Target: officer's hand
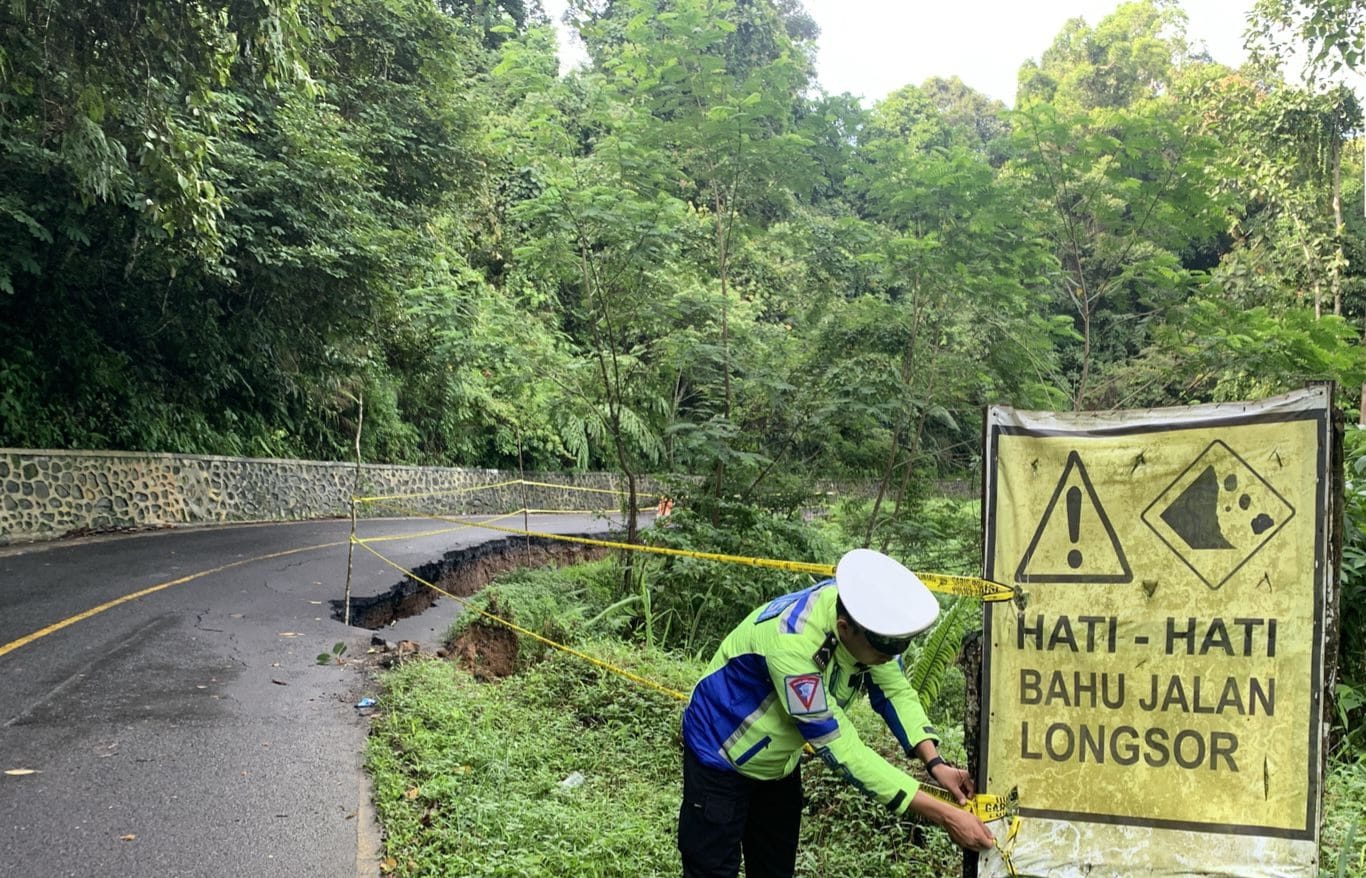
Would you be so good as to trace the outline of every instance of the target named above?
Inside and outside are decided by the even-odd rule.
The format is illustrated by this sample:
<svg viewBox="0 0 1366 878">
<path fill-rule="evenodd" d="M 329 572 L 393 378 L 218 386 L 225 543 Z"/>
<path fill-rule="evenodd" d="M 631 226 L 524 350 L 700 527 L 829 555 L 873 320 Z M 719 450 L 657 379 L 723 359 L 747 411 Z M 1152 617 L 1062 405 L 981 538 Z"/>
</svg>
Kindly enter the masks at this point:
<svg viewBox="0 0 1366 878">
<path fill-rule="evenodd" d="M 967 770 L 946 764 L 936 766 L 932 776 L 939 783 L 943 784 L 945 788 L 956 797 L 959 804 L 964 804 L 975 795 L 975 783 L 971 775 Z"/>
<path fill-rule="evenodd" d="M 974 851 L 986 851 L 995 845 L 994 836 L 981 820 L 969 812 L 957 809 L 951 809 L 943 817 L 943 826 L 953 841 L 961 847 Z"/>
<path fill-rule="evenodd" d="M 995 842 L 993 835 L 983 822 L 976 815 L 931 796 L 922 789 L 916 791 L 909 808 L 915 813 L 930 820 L 947 831 L 953 841 L 967 850 L 982 851 L 991 848 Z"/>
</svg>

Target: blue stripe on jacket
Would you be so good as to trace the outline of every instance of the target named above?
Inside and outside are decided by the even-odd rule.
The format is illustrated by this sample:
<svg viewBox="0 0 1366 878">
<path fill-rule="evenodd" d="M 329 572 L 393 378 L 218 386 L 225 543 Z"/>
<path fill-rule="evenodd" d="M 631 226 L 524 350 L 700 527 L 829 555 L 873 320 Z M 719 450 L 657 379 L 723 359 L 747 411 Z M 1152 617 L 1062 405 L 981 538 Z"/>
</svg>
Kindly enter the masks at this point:
<svg viewBox="0 0 1366 878">
<path fill-rule="evenodd" d="M 883 690 L 869 677 L 867 684 L 870 705 L 880 715 L 903 749 L 908 754 L 912 752 L 911 745 L 908 735 L 892 701 L 888 698 Z"/>
<path fill-rule="evenodd" d="M 735 770 L 723 752 L 724 742 L 774 691 L 769 676 L 765 657 L 758 654 L 744 654 L 731 659 L 726 665 L 705 677 L 697 684 L 683 716 L 682 730 L 685 743 L 703 764 L 722 770 Z"/>
</svg>

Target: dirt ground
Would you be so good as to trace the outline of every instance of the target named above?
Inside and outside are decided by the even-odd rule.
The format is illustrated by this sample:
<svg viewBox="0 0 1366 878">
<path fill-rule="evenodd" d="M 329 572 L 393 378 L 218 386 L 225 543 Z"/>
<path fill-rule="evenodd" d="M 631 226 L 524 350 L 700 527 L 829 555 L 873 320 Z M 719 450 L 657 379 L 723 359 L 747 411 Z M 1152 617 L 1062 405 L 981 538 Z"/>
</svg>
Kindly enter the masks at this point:
<svg viewBox="0 0 1366 878">
<path fill-rule="evenodd" d="M 518 537 L 495 541 L 449 552 L 439 561 L 421 566 L 413 572 L 451 596 L 466 597 L 473 595 L 499 575 L 516 569 L 581 563 L 602 557 L 608 552 L 605 548 L 542 538 L 527 539 Z M 509 676 L 517 670 L 518 642 L 515 632 L 494 622 L 479 620 L 469 625 L 454 642 L 446 644 L 446 656 L 466 668 L 477 678 L 488 680 Z M 395 585 L 384 593 L 370 598 L 353 598 L 351 610 L 352 624 L 379 631 L 393 621 L 422 613 L 442 597 L 441 593 L 409 578 Z M 490 612 L 500 616 L 496 608 L 491 607 Z"/>
<path fill-rule="evenodd" d="M 467 627 L 448 648 L 448 656 L 470 672 L 476 679 L 487 680 L 511 676 L 517 669 L 518 646 L 516 633 L 495 623 L 476 622 Z"/>
</svg>

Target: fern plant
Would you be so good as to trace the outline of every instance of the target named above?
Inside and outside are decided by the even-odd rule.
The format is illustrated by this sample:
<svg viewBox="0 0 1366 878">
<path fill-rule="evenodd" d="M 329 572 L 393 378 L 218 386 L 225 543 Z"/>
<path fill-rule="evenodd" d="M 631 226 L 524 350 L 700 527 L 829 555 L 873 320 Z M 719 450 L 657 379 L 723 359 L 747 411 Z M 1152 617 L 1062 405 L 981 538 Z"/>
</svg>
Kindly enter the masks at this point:
<svg viewBox="0 0 1366 878">
<path fill-rule="evenodd" d="M 903 657 L 907 678 L 920 697 L 922 705 L 927 709 L 932 705 L 941 688 L 948 670 L 957 656 L 964 636 L 977 621 L 976 609 L 979 603 L 975 598 L 960 597 L 956 599 L 941 613 L 938 621 L 928 634 L 920 639 L 918 646 L 913 645 L 913 653 Z"/>
</svg>

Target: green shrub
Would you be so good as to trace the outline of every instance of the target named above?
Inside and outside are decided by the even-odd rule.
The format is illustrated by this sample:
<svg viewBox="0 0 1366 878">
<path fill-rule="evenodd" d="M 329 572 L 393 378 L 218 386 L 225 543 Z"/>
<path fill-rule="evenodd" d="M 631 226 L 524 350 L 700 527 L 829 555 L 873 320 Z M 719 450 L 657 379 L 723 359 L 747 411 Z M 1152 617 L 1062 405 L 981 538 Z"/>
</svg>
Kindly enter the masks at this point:
<svg viewBox="0 0 1366 878">
<path fill-rule="evenodd" d="M 1345 437 L 1344 525 L 1340 590 L 1340 648 L 1339 655 L 1338 720 L 1343 742 L 1347 749 L 1358 756 L 1366 754 L 1366 429 L 1348 428 Z"/>
<path fill-rule="evenodd" d="M 1326 878 L 1344 878 L 1366 874 L 1366 761 L 1342 759 L 1330 768 L 1325 779 L 1324 818 L 1321 837 L 1320 874 Z"/>
<path fill-rule="evenodd" d="M 654 630 L 661 644 L 697 657 L 709 657 L 726 634 L 753 609 L 771 598 L 809 586 L 815 579 L 809 575 L 685 557 L 671 557 L 647 563 Z M 670 517 L 644 533 L 644 539 L 653 545 L 738 556 L 833 564 L 840 554 L 825 538 L 822 530 L 792 516 L 776 514 L 752 505 L 735 502 L 719 504 L 717 521 L 681 503 Z"/>
<path fill-rule="evenodd" d="M 469 609 L 457 618 L 447 635 L 447 643 L 457 640 L 469 626 L 481 621 L 481 611 L 512 623 L 561 644 L 572 645 L 588 633 L 589 623 L 600 615 L 612 593 L 613 581 L 619 575 L 614 561 L 604 560 L 565 568 L 547 567 L 512 571 L 502 576 L 465 601 Z M 524 664 L 542 657 L 553 648 L 534 638 L 517 634 L 519 661 Z M 594 630 L 604 629 L 605 625 L 595 625 Z"/>
<path fill-rule="evenodd" d="M 894 518 L 889 516 L 893 505 L 885 501 L 879 513 L 881 521 L 874 533 L 870 547 L 891 555 L 913 570 L 944 573 L 975 575 L 981 573 L 981 508 L 979 500 L 936 496 L 912 499 L 902 505 Z M 836 503 L 829 518 L 832 538 L 837 544 L 852 547 L 862 545 L 873 506 L 872 500 L 856 497 L 844 499 Z"/>
</svg>

